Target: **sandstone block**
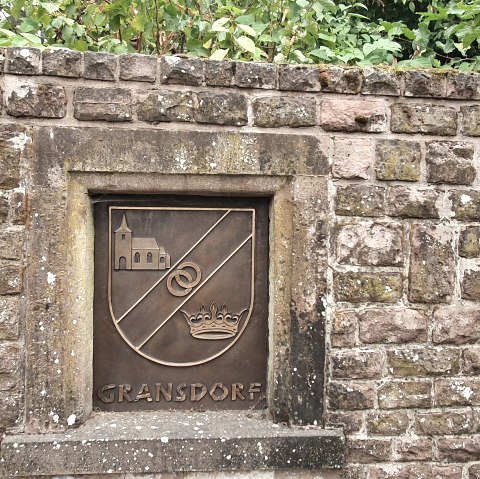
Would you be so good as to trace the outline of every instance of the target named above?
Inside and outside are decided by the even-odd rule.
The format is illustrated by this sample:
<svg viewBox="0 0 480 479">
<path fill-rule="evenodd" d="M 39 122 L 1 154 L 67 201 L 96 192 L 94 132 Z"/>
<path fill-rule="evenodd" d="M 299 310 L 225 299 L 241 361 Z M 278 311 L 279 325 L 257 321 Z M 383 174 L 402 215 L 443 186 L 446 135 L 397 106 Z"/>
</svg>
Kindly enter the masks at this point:
<svg viewBox="0 0 480 479">
<path fill-rule="evenodd" d="M 342 350 L 332 351 L 331 355 L 332 377 L 337 379 L 341 378 L 350 379 L 373 379 L 382 377 L 385 363 L 385 359 L 381 351 L 371 349 L 355 350 Z"/>
<path fill-rule="evenodd" d="M 480 257 L 480 227 L 476 226 L 471 226 L 464 228 L 460 231 L 459 244 L 459 256 L 466 258 L 476 258 Z"/>
<path fill-rule="evenodd" d="M 372 434 L 392 436 L 398 436 L 406 433 L 406 430 L 409 424 L 409 419 L 406 412 L 398 411 L 372 411 L 367 414 L 366 422 L 368 434 Z"/>
<path fill-rule="evenodd" d="M 323 100 L 321 109 L 320 122 L 321 127 L 327 131 L 361 132 L 374 133 L 382 132 L 386 130 L 386 113 L 385 104 L 381 101 L 372 101 L 344 100 L 336 99 L 334 100 Z"/>
<path fill-rule="evenodd" d="M 394 459 L 397 461 L 428 461 L 433 459 L 433 447 L 432 440 L 425 438 L 418 439 L 396 439 L 393 441 L 394 451 Z"/>
<path fill-rule="evenodd" d="M 0 268 L 2 272 L 2 275 L 0 275 L 0 295 L 13 294 L 21 292 L 23 285 L 23 270 L 20 264 L 14 262 L 10 262 L 2 261 L 0 264 Z"/>
<path fill-rule="evenodd" d="M 368 469 L 364 466 L 356 465 L 346 465 L 342 470 L 341 475 L 341 479 L 365 479 L 367 473 L 366 469 Z"/>
<path fill-rule="evenodd" d="M 400 73 L 394 72 L 377 68 L 371 68 L 369 67 L 364 69 L 364 79 L 362 87 L 362 94 L 393 96 L 400 96 Z"/>
<path fill-rule="evenodd" d="M 347 273 L 336 273 L 334 276 L 334 291 L 337 301 L 347 301 L 353 303 L 363 303 L 367 302 L 380 303 L 394 303 L 402 297 L 402 277 L 400 273 L 363 273 L 349 272 Z"/>
<path fill-rule="evenodd" d="M 43 51 L 42 54 L 42 71 L 44 75 L 78 78 L 82 73 L 82 65 L 83 53 L 66 49 L 49 48 Z"/>
<path fill-rule="evenodd" d="M 368 344 L 375 343 L 391 343 L 424 342 L 427 340 L 427 320 L 426 316 L 422 311 L 410 309 L 401 309 L 399 310 L 384 308 L 366 310 L 359 315 L 359 336 L 361 341 Z"/>
<path fill-rule="evenodd" d="M 368 383 L 362 383 L 341 381 L 343 382 L 331 382 L 329 386 L 329 391 L 328 396 L 329 406 L 331 410 L 357 410 L 370 409 L 374 407 L 374 401 L 375 395 L 373 385 Z"/>
<path fill-rule="evenodd" d="M 0 127 L 0 187 L 4 189 L 14 188 L 19 186 L 20 178 L 20 164 L 23 150 L 30 141 L 30 137 L 26 133 L 26 128 L 18 125 L 13 125 L 5 124 Z"/>
<path fill-rule="evenodd" d="M 373 153 L 372 155 L 373 146 L 371 140 L 354 138 L 334 138 L 334 148 L 332 162 L 332 170 L 333 176 L 337 178 L 354 179 L 368 179 L 370 175 L 369 171 L 373 161 Z"/>
<path fill-rule="evenodd" d="M 476 99 L 480 99 L 480 77 L 477 73 L 469 72 L 460 72 L 449 72 L 447 75 L 447 97 L 450 98 L 471 100 Z"/>
<path fill-rule="evenodd" d="M 425 376 L 444 376 L 453 375 L 459 373 L 460 367 L 460 350 L 452 348 L 407 348 L 387 351 L 387 358 L 388 370 L 393 376 L 402 377 Z"/>
<path fill-rule="evenodd" d="M 198 58 L 186 58 L 174 56 L 165 56 L 161 58 L 161 83 L 168 84 L 176 84 L 201 86 L 204 78 L 204 61 Z"/>
<path fill-rule="evenodd" d="M 339 66 L 329 65 L 320 66 L 319 75 L 322 92 L 329 92 L 351 94 L 358 94 L 361 89 L 363 81 L 363 75 L 361 70 L 357 68 L 344 68 Z"/>
<path fill-rule="evenodd" d="M 333 315 L 332 322 L 332 327 L 331 342 L 333 347 L 347 347 L 355 345 L 355 332 L 357 325 L 356 313 L 353 311 L 338 311 Z"/>
<path fill-rule="evenodd" d="M 387 214 L 391 216 L 395 216 L 403 218 L 439 218 L 440 216 L 437 205 L 441 200 L 442 193 L 436 190 L 430 189 L 419 189 L 400 186 L 396 186 L 387 188 L 386 203 Z"/>
<path fill-rule="evenodd" d="M 453 239 L 452 230 L 446 226 L 436 226 L 414 225 L 411 231 L 411 250 L 409 276 L 409 300 L 413 302 L 435 303 L 444 302 L 449 302 L 454 291 L 455 279 L 455 262 L 453 248 Z"/>
<path fill-rule="evenodd" d="M 31 75 L 36 75 L 40 74 L 41 52 L 39 49 L 26 47 L 18 47 L 14 48 L 9 48 L 5 65 L 5 73 Z"/>
<path fill-rule="evenodd" d="M 428 408 L 432 406 L 431 388 L 431 384 L 430 380 L 418 379 L 414 381 L 391 381 L 383 384 L 377 389 L 379 408 L 384 409 L 415 408 Z"/>
<path fill-rule="evenodd" d="M 166 122 L 170 121 L 185 122 L 193 121 L 193 94 L 189 92 L 163 91 L 157 91 L 149 94 L 137 103 L 137 116 L 139 120 L 150 122 Z"/>
<path fill-rule="evenodd" d="M 460 306 L 451 306 L 438 308 L 434 311 L 433 322 L 433 329 L 432 338 L 434 343 L 441 344 L 454 344 L 458 345 L 472 343 L 480 341 L 480 312 L 477 307 Z"/>
<path fill-rule="evenodd" d="M 235 85 L 239 87 L 250 88 L 275 89 L 276 87 L 277 65 L 266 63 L 242 62 L 236 62 L 235 81 Z"/>
<path fill-rule="evenodd" d="M 22 228 L 14 227 L 16 228 L 12 228 L 0 229 L 0 259 L 10 259 L 15 260 L 21 259 L 22 255 L 22 250 L 25 232 Z"/>
<path fill-rule="evenodd" d="M 317 92 L 321 90 L 320 81 L 320 72 L 318 67 L 312 67 L 296 65 L 279 65 L 279 83 L 278 90 L 302 91 Z"/>
<path fill-rule="evenodd" d="M 19 309 L 20 305 L 18 296 L 0 296 L 0 340 L 13 340 L 18 339 L 19 331 Z"/>
<path fill-rule="evenodd" d="M 438 459 L 443 462 L 464 462 L 477 461 L 480 456 L 480 437 L 457 438 L 439 438 L 437 441 L 438 455 Z"/>
<path fill-rule="evenodd" d="M 439 379 L 435 380 L 434 388 L 435 404 L 438 407 L 467 406 L 480 406 L 480 378 L 476 377 L 466 377 L 468 378 L 446 379 Z"/>
<path fill-rule="evenodd" d="M 342 427 L 346 434 L 356 433 L 360 431 L 362 427 L 362 413 L 356 412 L 329 412 L 326 416 L 326 424 L 330 425 L 334 427 Z"/>
<path fill-rule="evenodd" d="M 20 190 L 13 190 L 11 196 L 9 216 L 10 223 L 17 225 L 21 225 L 26 224 L 27 218 L 27 211 L 26 196 L 24 192 Z M 1 215 L 2 211 L 1 206 L 1 198 L 0 201 L 0 223 L 1 221 Z"/>
<path fill-rule="evenodd" d="M 397 103 L 391 106 L 391 131 L 397 133 L 417 133 L 448 136 L 452 136 L 456 134 L 457 128 L 457 113 L 454 108 L 435 105 L 417 105 Z"/>
<path fill-rule="evenodd" d="M 441 412 L 433 412 L 429 411 L 416 413 L 414 427 L 416 434 L 433 436 L 444 435 L 455 435 L 477 433 L 480 427 L 471 409 L 466 410 L 445 410 Z"/>
<path fill-rule="evenodd" d="M 389 464 L 371 467 L 369 479 L 462 479 L 462 468 L 458 466 L 440 466 L 429 464 L 397 464 Z"/>
<path fill-rule="evenodd" d="M 4 71 L 5 59 L 6 51 L 4 48 L 0 48 L 0 73 L 3 73 Z"/>
<path fill-rule="evenodd" d="M 465 269 L 462 276 L 461 285 L 461 296 L 463 299 L 474 300 L 480 300 L 480 271 L 475 269 Z"/>
<path fill-rule="evenodd" d="M 472 464 L 468 469 L 468 478 L 471 479 L 480 479 L 480 464 Z"/>
<path fill-rule="evenodd" d="M 456 190 L 451 192 L 449 198 L 452 203 L 452 217 L 460 221 L 478 221 L 480 218 L 480 192 L 473 190 Z"/>
<path fill-rule="evenodd" d="M 337 261 L 341 264 L 346 264 L 370 266 L 397 266 L 403 264 L 403 228 L 401 224 L 395 223 L 386 224 L 376 223 L 349 224 L 336 226 L 336 251 Z"/>
<path fill-rule="evenodd" d="M 384 212 L 384 202 L 385 188 L 368 185 L 359 185 L 353 184 L 343 187 L 337 187 L 335 199 L 335 214 L 342 216 L 357 216 L 376 217 L 383 216 Z"/>
<path fill-rule="evenodd" d="M 120 80 L 150 82 L 154 82 L 156 78 L 157 62 L 157 57 L 138 54 L 125 54 L 119 56 L 120 76 Z"/>
<path fill-rule="evenodd" d="M 235 73 L 235 69 L 236 63 L 231 61 L 223 61 L 207 60 L 205 63 L 205 79 L 206 85 L 211 86 L 221 86 L 228 87 L 232 85 Z"/>
<path fill-rule="evenodd" d="M 0 431 L 4 431 L 9 428 L 15 426 L 19 418 L 20 414 L 20 395 L 14 392 L 3 392 L 0 395 Z"/>
<path fill-rule="evenodd" d="M 407 71 L 404 73 L 405 83 L 405 96 L 410 97 L 444 97 L 446 94 L 446 75 L 441 73 L 423 71 L 417 70 L 419 71 Z"/>
<path fill-rule="evenodd" d="M 387 439 L 372 439 L 356 438 L 350 437 L 347 442 L 347 461 L 354 463 L 362 463 L 366 464 L 386 461 L 390 459 L 391 455 L 391 441 Z"/>
<path fill-rule="evenodd" d="M 18 344 L 14 343 L 4 343 L 0 342 L 0 391 L 6 391 L 14 389 L 18 386 L 21 360 L 20 355 L 20 350 Z"/>
<path fill-rule="evenodd" d="M 9 193 L 0 191 L 0 224 L 4 223 L 7 219 L 8 215 L 9 215 L 10 203 L 9 201 L 10 197 Z"/>
<path fill-rule="evenodd" d="M 247 102 L 246 97 L 242 94 L 228 94 L 204 92 L 198 94 L 198 107 L 195 112 L 195 120 L 200 123 L 206 123 L 226 125 L 232 125 L 239 126 L 246 125 L 248 121 L 247 108 Z"/>
<path fill-rule="evenodd" d="M 84 52 L 84 68 L 83 77 L 87 79 L 91 79 L 109 81 L 114 81 L 117 74 L 117 55 L 108 53 L 88 52 Z"/>
<path fill-rule="evenodd" d="M 75 90 L 74 103 L 74 117 L 78 120 L 108 121 L 112 122 L 121 121 L 132 121 L 132 104 L 131 91 L 126 89 L 116 88 L 96 88 L 80 87 Z"/>
<path fill-rule="evenodd" d="M 420 143 L 411 141 L 397 140 L 379 140 L 376 144 L 376 156 L 375 169 L 377 179 L 391 181 L 397 180 L 402 181 L 418 181 L 420 177 L 420 170 L 421 154 Z"/>
<path fill-rule="evenodd" d="M 475 180 L 475 168 L 473 165 L 473 157 L 474 151 L 473 144 L 465 142 L 450 142 L 452 141 L 440 142 L 435 141 L 427 143 L 427 151 L 426 156 L 428 181 L 431 183 L 444 183 L 469 185 Z"/>
<path fill-rule="evenodd" d="M 480 346 L 472 346 L 463 350 L 463 357 L 464 363 L 463 370 L 464 374 L 480 375 Z"/>
<path fill-rule="evenodd" d="M 254 125 L 268 128 L 284 126 L 296 127 L 309 126 L 314 126 L 316 122 L 316 103 L 314 98 L 269 97 L 262 97 L 254 100 L 253 107 Z"/>
<path fill-rule="evenodd" d="M 13 89 L 7 100 L 6 110 L 9 115 L 17 117 L 56 118 L 63 118 L 66 113 L 67 96 L 63 87 L 49 84 L 43 84 L 38 86 L 22 85 Z"/>
<path fill-rule="evenodd" d="M 461 106 L 460 110 L 462 114 L 462 133 L 467 136 L 475 137 L 480 136 L 480 107 L 477 105 L 470 106 Z"/>
</svg>

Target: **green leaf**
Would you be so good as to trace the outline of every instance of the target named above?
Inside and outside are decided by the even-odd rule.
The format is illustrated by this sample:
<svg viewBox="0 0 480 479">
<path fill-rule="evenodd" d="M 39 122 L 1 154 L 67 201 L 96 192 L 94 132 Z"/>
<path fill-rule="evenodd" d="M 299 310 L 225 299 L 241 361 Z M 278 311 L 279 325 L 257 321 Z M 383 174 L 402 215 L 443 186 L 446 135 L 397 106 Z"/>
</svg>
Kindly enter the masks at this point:
<svg viewBox="0 0 480 479">
<path fill-rule="evenodd" d="M 59 11 L 60 7 L 56 4 L 51 2 L 41 2 L 40 4 L 42 8 L 43 8 L 50 14 Z"/>
<path fill-rule="evenodd" d="M 229 50 L 227 49 L 217 49 L 217 50 L 213 52 L 211 56 L 209 58 L 212 60 L 224 60 L 224 59 L 227 55 Z"/>
<path fill-rule="evenodd" d="M 310 4 L 310 2 L 306 0 L 296 0 L 296 4 L 302 8 L 307 8 Z"/>
<path fill-rule="evenodd" d="M 247 51 L 253 55 L 256 53 L 255 44 L 251 38 L 244 36 L 240 36 L 242 37 L 235 38 L 235 40 L 240 46 L 242 48 Z"/>
<path fill-rule="evenodd" d="M 20 33 L 20 35 L 26 39 L 32 44 L 36 46 L 41 46 L 41 40 L 38 36 L 28 33 Z"/>
<path fill-rule="evenodd" d="M 149 21 L 149 18 L 145 15 L 147 14 L 139 13 L 133 19 L 131 23 L 132 27 L 138 32 L 144 32 L 146 26 Z"/>
<path fill-rule="evenodd" d="M 212 25 L 212 30 L 216 32 L 228 32 L 228 29 L 224 27 L 225 24 L 230 21 L 230 19 L 226 17 L 222 17 L 214 22 Z"/>
<path fill-rule="evenodd" d="M 251 26 L 242 24 L 238 24 L 237 27 L 244 31 L 244 32 L 253 37 L 255 37 L 257 33 L 256 32 Z"/>
</svg>

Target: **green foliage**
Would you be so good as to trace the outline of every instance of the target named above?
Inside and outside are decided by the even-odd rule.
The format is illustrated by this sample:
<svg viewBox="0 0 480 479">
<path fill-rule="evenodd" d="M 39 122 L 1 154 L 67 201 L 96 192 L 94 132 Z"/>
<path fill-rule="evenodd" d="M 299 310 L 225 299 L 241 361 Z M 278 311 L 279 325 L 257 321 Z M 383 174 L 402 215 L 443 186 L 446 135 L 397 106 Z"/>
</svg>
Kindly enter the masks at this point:
<svg viewBox="0 0 480 479">
<path fill-rule="evenodd" d="M 0 46 L 58 46 L 84 51 L 135 52 L 153 54 L 185 54 L 221 60 L 225 58 L 274 62 L 354 64 L 363 66 L 385 64 L 413 67 L 426 66 L 459 68 L 465 70 L 480 70 L 480 0 L 388 0 L 387 6 L 380 0 L 370 0 L 361 3 L 349 0 L 338 3 L 331 0 L 170 0 L 0 0 Z"/>
</svg>

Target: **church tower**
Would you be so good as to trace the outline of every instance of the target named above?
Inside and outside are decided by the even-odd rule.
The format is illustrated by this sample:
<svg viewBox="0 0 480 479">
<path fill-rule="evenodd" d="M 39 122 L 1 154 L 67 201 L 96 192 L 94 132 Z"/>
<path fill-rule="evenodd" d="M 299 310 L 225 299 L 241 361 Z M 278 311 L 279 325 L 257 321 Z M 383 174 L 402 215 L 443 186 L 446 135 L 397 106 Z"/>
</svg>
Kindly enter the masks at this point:
<svg viewBox="0 0 480 479">
<path fill-rule="evenodd" d="M 120 227 L 114 232 L 114 255 L 115 261 L 114 270 L 132 270 L 132 230 L 128 226 L 125 214 L 124 213 Z"/>
</svg>

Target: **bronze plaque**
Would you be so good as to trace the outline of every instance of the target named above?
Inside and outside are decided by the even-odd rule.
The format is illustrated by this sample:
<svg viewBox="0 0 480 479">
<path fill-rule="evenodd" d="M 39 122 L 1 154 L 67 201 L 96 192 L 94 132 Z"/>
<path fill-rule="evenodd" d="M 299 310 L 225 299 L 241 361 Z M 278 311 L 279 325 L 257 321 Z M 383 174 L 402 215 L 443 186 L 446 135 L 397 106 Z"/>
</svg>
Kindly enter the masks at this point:
<svg viewBox="0 0 480 479">
<path fill-rule="evenodd" d="M 246 409 L 265 407 L 268 319 L 268 199 L 253 199 L 184 197 L 136 197 L 112 198 L 99 197 L 95 200 L 95 288 L 94 311 L 94 406 L 105 411 L 123 411 L 161 409 Z"/>
</svg>

